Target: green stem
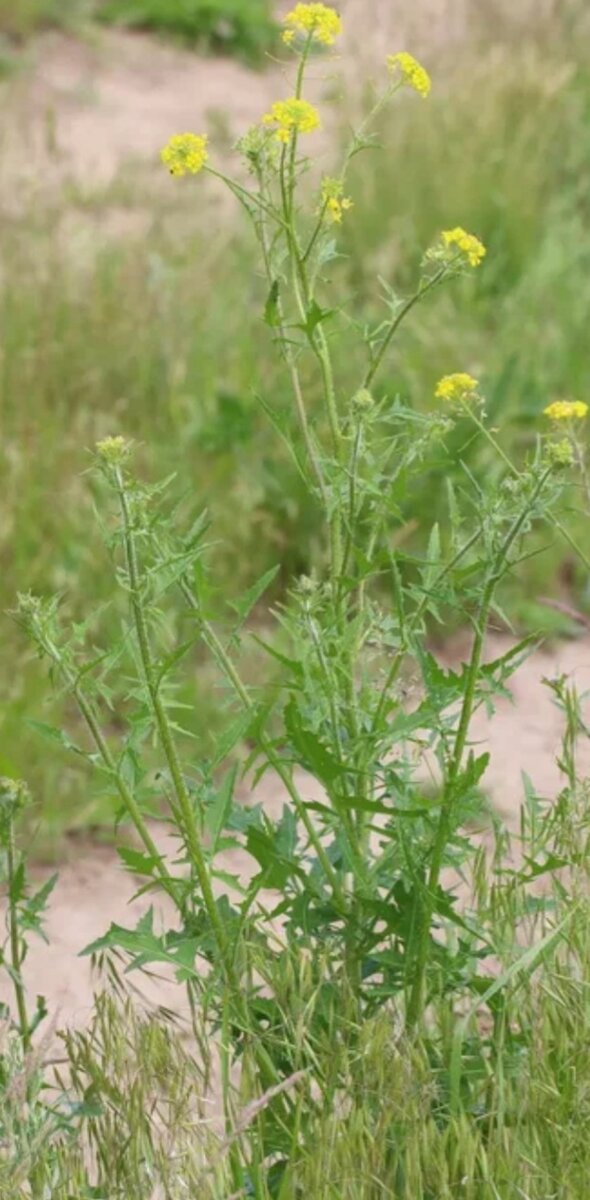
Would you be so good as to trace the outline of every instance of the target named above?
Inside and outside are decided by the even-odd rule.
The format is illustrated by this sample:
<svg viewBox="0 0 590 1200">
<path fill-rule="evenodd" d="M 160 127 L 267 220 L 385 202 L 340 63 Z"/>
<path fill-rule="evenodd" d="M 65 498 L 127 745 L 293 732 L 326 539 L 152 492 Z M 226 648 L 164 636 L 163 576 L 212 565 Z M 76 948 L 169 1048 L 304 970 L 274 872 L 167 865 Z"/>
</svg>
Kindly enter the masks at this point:
<svg viewBox="0 0 590 1200">
<path fill-rule="evenodd" d="M 15 995 L 19 1028 L 23 1049 L 26 1054 L 30 1048 L 31 1042 L 31 1035 L 26 1006 L 26 994 L 22 976 L 22 960 L 17 903 L 14 892 L 14 882 L 17 868 L 14 829 L 11 821 L 8 831 L 7 842 L 8 901 L 8 914 L 11 968 L 11 977 Z"/>
<path fill-rule="evenodd" d="M 424 982 L 429 953 L 430 932 L 435 900 L 445 851 L 452 826 L 452 817 L 456 794 L 456 787 L 460 774 L 476 698 L 477 684 L 490 610 L 495 590 L 510 550 L 550 474 L 549 469 L 541 476 L 531 497 L 511 526 L 494 560 L 482 597 L 476 624 L 476 630 L 467 673 L 460 718 L 452 756 L 444 788 L 439 819 L 434 841 L 418 933 L 418 943 L 413 983 L 408 1004 L 407 1027 L 413 1030 L 421 1019 L 424 1007 Z"/>
<path fill-rule="evenodd" d="M 286 228 L 286 224 L 278 210 L 261 196 L 251 192 L 223 173 L 207 165 L 204 169 L 207 173 L 223 182 L 249 212 L 247 201 L 258 206 L 266 214 L 284 228 Z"/>
<path fill-rule="evenodd" d="M 520 473 L 503 448 L 496 440 L 474 411 L 469 407 L 467 414 L 478 429 L 498 454 L 509 470 L 515 478 L 520 478 Z M 586 567 L 590 570 L 590 560 L 557 516 L 549 508 L 547 516 L 551 521 Z M 588 490 L 590 494 L 590 486 Z"/>
<path fill-rule="evenodd" d="M 358 146 L 359 142 L 364 136 L 368 128 L 374 121 L 385 105 L 397 91 L 403 87 L 403 82 L 400 82 L 390 85 L 375 104 L 354 134 L 345 156 L 340 178 L 344 184 L 347 171 L 351 160 L 358 151 Z"/>
<path fill-rule="evenodd" d="M 342 575 L 345 575 L 352 547 L 354 534 L 358 465 L 360 456 L 362 436 L 362 420 L 359 419 L 355 433 L 351 457 L 349 472 L 347 531 L 342 561 Z"/>
<path fill-rule="evenodd" d="M 228 938 L 215 901 L 204 851 L 196 826 L 194 812 L 165 708 L 161 698 L 156 669 L 153 661 L 147 624 L 141 592 L 141 582 L 133 528 L 122 470 L 117 466 L 115 475 L 121 510 L 131 605 L 144 676 L 161 744 L 168 766 L 177 801 L 188 852 L 195 870 L 204 904 L 228 981 L 239 996 L 239 983 L 234 971 Z"/>
<path fill-rule="evenodd" d="M 331 676 L 321 642 L 321 637 L 311 614 L 307 611 L 306 616 L 311 639 L 315 649 L 319 665 L 325 681 L 325 692 L 330 712 L 330 717 L 334 742 L 337 749 L 339 761 L 344 763 L 344 755 L 339 728 L 339 717 L 335 701 L 338 691 Z M 344 828 L 349 846 L 351 857 L 355 862 L 357 872 L 363 879 L 366 875 L 365 866 L 362 856 L 360 842 L 350 814 L 345 807 L 339 807 L 338 812 Z M 354 696 L 348 689 L 347 696 L 351 721 L 354 715 Z M 358 729 L 354 723 L 351 731 L 353 735 L 353 744 L 358 744 Z M 347 669 L 347 682 L 353 683 L 351 673 Z"/>
<path fill-rule="evenodd" d="M 120 797 L 150 858 L 154 860 L 163 888 L 172 899 L 178 909 L 182 911 L 182 907 L 178 901 L 177 888 L 153 839 L 136 800 L 121 774 L 102 732 L 98 717 L 91 703 L 83 692 L 79 682 L 65 662 L 57 646 L 45 638 L 43 645 L 45 651 L 55 664 L 65 681 L 89 730 L 104 765 L 114 780 Z"/>
<path fill-rule="evenodd" d="M 409 638 L 424 613 L 432 594 L 436 594 L 439 585 L 449 573 L 477 542 L 482 534 L 479 528 L 459 549 L 452 558 L 439 573 L 433 583 L 429 593 L 423 598 L 407 623 L 404 644 L 400 651 L 394 656 L 383 686 L 371 725 L 371 733 L 374 734 L 383 717 L 388 695 L 399 674 L 408 645 Z"/>
<path fill-rule="evenodd" d="M 308 422 L 301 382 L 293 350 L 286 335 L 285 318 L 280 294 L 277 299 L 277 327 L 280 346 L 290 374 L 298 418 L 312 471 L 315 476 L 324 507 L 328 508 L 328 495 L 320 461 L 312 437 Z M 268 284 L 271 288 L 275 282 L 272 269 L 271 256 L 266 225 L 262 217 L 258 223 L 259 236 Z M 264 183 L 261 174 L 259 174 L 259 186 L 262 194 Z"/>
<path fill-rule="evenodd" d="M 419 301 L 440 282 L 448 270 L 449 264 L 445 264 L 427 283 L 421 284 L 416 293 L 405 302 L 397 316 L 393 319 L 376 355 L 372 359 L 363 381 L 362 387 L 369 389 L 379 369 L 395 335 L 404 319 Z"/>
<path fill-rule="evenodd" d="M 196 827 L 192 805 L 166 711 L 160 696 L 141 593 L 141 582 L 133 529 L 122 471 L 117 466 L 115 476 L 121 509 L 125 549 L 132 610 L 144 675 L 160 740 L 169 769 L 178 805 L 186 846 L 196 873 L 204 905 L 230 991 L 244 1031 L 254 1039 L 254 1051 L 261 1073 L 262 1083 L 267 1087 L 277 1082 L 278 1076 L 276 1068 L 261 1039 L 258 1027 L 252 1020 L 247 1001 L 241 992 L 240 981 L 235 970 L 230 942 L 216 904 L 204 850 Z"/>
</svg>

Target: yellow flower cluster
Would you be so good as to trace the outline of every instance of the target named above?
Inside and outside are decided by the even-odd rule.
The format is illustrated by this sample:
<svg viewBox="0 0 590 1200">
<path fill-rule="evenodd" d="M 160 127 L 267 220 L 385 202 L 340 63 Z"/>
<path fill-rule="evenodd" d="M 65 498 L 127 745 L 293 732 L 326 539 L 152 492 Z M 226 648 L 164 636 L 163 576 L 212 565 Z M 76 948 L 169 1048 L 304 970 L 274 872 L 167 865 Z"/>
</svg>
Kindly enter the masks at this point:
<svg viewBox="0 0 590 1200">
<path fill-rule="evenodd" d="M 486 249 L 482 242 L 475 236 L 466 232 L 462 227 L 455 227 L 454 229 L 443 231 L 441 236 L 444 244 L 448 249 L 455 246 L 465 255 L 469 263 L 473 267 L 477 267 L 486 255 Z"/>
<path fill-rule="evenodd" d="M 473 398 L 477 391 L 479 384 L 478 380 L 466 373 L 456 373 L 442 377 L 435 388 L 435 398 L 449 402 L 456 402 Z"/>
<path fill-rule="evenodd" d="M 352 199 L 343 195 L 343 185 L 340 180 L 328 177 L 325 177 L 322 182 L 321 198 L 322 202 L 322 208 L 333 222 L 339 224 L 342 222 L 343 213 L 349 210 L 353 207 L 353 203 Z"/>
<path fill-rule="evenodd" d="M 406 52 L 399 52 L 386 58 L 389 71 L 394 75 L 400 69 L 402 77 L 402 82 L 407 84 L 413 88 L 425 99 L 431 91 L 431 79 L 425 68 L 410 54 Z"/>
<path fill-rule="evenodd" d="M 168 168 L 171 174 L 179 177 L 189 174 L 197 174 L 203 167 L 208 160 L 207 145 L 208 139 L 206 135 L 198 135 L 191 133 L 173 135 L 161 152 L 161 160 Z"/>
<path fill-rule="evenodd" d="M 262 120 L 265 125 L 277 124 L 276 136 L 281 142 L 288 144 L 294 133 L 305 133 L 314 131 L 320 127 L 319 115 L 314 106 L 305 100 L 294 97 L 283 101 L 278 101 L 273 103 L 269 112 L 264 115 Z"/>
<path fill-rule="evenodd" d="M 311 37 L 324 45 L 332 45 L 337 37 L 342 33 L 342 22 L 337 12 L 333 9 L 321 3 L 297 3 L 294 9 L 285 16 L 283 21 L 287 28 L 283 35 L 283 41 L 287 44 L 291 44 L 297 32 Z"/>
<path fill-rule="evenodd" d="M 544 409 L 544 415 L 553 421 L 558 421 L 576 419 L 582 419 L 588 414 L 588 405 L 582 401 L 562 400 L 558 400 L 553 402 Z"/>
</svg>

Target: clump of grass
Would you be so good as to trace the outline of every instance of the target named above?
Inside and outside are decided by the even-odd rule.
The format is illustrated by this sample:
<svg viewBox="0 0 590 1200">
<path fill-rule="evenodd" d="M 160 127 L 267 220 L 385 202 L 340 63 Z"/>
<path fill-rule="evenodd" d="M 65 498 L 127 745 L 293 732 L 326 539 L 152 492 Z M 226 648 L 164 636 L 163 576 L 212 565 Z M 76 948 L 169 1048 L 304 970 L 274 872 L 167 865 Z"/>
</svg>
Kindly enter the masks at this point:
<svg viewBox="0 0 590 1200">
<path fill-rule="evenodd" d="M 251 62 L 260 63 L 266 53 L 274 46 L 276 39 L 276 28 L 269 0 L 103 0 L 96 13 L 99 19 L 106 22 L 168 34 L 210 50 L 234 53 Z"/>
<path fill-rule="evenodd" d="M 83 16 L 88 7 L 83 0 L 10 0 L 0 6 L 0 34 L 19 40 L 24 40 L 34 33 L 47 28 L 56 27 L 62 28 L 67 27 Z"/>
<path fill-rule="evenodd" d="M 234 54 L 253 64 L 259 65 L 276 43 L 276 28 L 269 0 L 11 0 L 0 7 L 0 34 L 20 42 L 41 31 L 52 28 L 74 28 L 83 19 L 86 25 L 93 20 L 134 29 L 141 29 L 173 37 L 188 45 L 212 51 Z"/>
</svg>

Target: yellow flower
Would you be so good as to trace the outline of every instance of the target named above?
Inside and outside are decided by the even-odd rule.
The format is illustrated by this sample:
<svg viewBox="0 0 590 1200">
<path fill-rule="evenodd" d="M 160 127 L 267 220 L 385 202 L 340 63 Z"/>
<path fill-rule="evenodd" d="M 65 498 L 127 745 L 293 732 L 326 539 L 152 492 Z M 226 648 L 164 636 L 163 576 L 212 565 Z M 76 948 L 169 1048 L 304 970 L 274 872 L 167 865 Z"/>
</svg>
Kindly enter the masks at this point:
<svg viewBox="0 0 590 1200">
<path fill-rule="evenodd" d="M 321 198 L 322 202 L 322 207 L 330 219 L 335 223 L 340 224 L 342 221 L 343 213 L 349 210 L 353 207 L 353 203 L 352 199 L 343 195 L 343 185 L 340 180 L 328 177 L 325 177 L 322 182 Z"/>
<path fill-rule="evenodd" d="M 188 174 L 197 174 L 203 167 L 208 160 L 207 145 L 208 139 L 206 135 L 198 135 L 191 133 L 173 135 L 161 152 L 161 160 L 168 168 L 171 174 L 179 177 Z"/>
<path fill-rule="evenodd" d="M 342 24 L 341 19 L 335 10 L 321 3 L 297 3 L 294 9 L 284 17 L 284 24 L 289 27 L 283 36 L 283 41 L 291 42 L 296 32 L 309 36 L 325 45 L 332 45 L 337 37 L 342 33 Z"/>
<path fill-rule="evenodd" d="M 268 125 L 277 124 L 276 136 L 282 143 L 288 143 L 294 133 L 305 133 L 313 131 L 320 127 L 319 115 L 315 107 L 305 100 L 294 97 L 283 101 L 278 101 L 273 103 L 269 112 L 264 115 L 262 119 L 263 123 Z"/>
<path fill-rule="evenodd" d="M 387 57 L 388 70 L 394 75 L 399 67 L 401 71 L 403 82 L 414 88 L 424 99 L 428 96 L 432 87 L 430 76 L 424 67 L 410 54 L 406 52 L 399 52 Z"/>
<path fill-rule="evenodd" d="M 442 377 L 435 388 L 435 398 L 449 402 L 458 402 L 475 397 L 479 384 L 478 380 L 466 373 L 456 373 Z"/>
<path fill-rule="evenodd" d="M 582 419 L 588 414 L 588 405 L 582 401 L 562 400 L 558 400 L 553 402 L 544 409 L 544 415 L 553 421 L 569 420 L 574 419 Z"/>
<path fill-rule="evenodd" d="M 455 227 L 454 229 L 443 231 L 441 236 L 444 244 L 448 249 L 455 246 L 467 257 L 469 264 L 473 267 L 477 267 L 481 262 L 486 254 L 486 248 L 480 240 L 460 227 Z"/>
</svg>

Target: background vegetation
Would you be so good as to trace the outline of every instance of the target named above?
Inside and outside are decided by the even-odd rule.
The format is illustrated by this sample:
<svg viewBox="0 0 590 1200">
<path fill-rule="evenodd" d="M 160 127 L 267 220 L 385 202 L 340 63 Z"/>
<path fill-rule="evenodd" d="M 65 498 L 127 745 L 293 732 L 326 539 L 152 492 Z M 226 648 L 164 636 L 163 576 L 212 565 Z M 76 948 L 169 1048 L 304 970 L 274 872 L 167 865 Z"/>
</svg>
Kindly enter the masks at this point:
<svg viewBox="0 0 590 1200">
<path fill-rule="evenodd" d="M 0 4 L 0 33 L 15 39 L 23 39 L 38 31 L 50 28 L 79 28 L 92 19 L 131 28 L 153 30 L 205 49 L 235 53 L 255 63 L 275 42 L 276 26 L 272 17 L 270 0 L 3 0 Z"/>
</svg>

